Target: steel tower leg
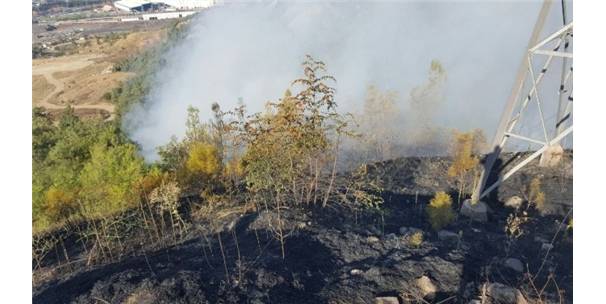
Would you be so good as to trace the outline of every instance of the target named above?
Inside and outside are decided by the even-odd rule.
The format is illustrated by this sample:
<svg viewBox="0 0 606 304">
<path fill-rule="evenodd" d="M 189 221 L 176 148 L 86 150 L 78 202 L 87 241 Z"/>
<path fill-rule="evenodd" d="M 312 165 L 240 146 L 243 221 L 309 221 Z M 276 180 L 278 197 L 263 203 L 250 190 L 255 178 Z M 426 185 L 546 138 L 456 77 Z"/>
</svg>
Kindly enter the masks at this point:
<svg viewBox="0 0 606 304">
<path fill-rule="evenodd" d="M 476 202 L 498 187 L 502 182 L 524 166 L 543 154 L 546 159 L 541 159 L 541 163 L 555 163 L 557 159 L 550 159 L 550 154 L 554 154 L 553 151 L 561 151 L 560 141 L 566 136 L 572 133 L 573 128 L 570 118 L 572 114 L 572 61 L 573 55 L 568 48 L 569 44 L 572 40 L 573 22 L 566 23 L 566 7 L 562 0 L 562 10 L 564 26 L 541 41 L 537 42 L 549 11 L 551 0 L 545 0 L 542 7 L 528 44 L 527 52 L 522 61 L 510 96 L 507 102 L 489 152 L 484 163 L 479 181 L 472 195 L 472 202 Z M 561 86 L 560 84 L 555 127 L 548 130 L 545 121 L 543 108 L 554 103 L 541 99 L 539 93 L 539 86 L 555 56 L 562 59 Z M 492 185 L 487 186 L 487 182 L 494 165 L 505 145 L 510 137 L 543 146 L 525 158 L 499 177 Z M 543 139 L 535 139 L 513 132 L 515 126 L 521 119 L 531 101 L 536 101 Z M 532 61 L 535 56 L 548 56 L 541 71 L 535 74 Z M 531 88 L 520 103 L 520 95 L 527 79 L 531 79 Z M 549 44 L 555 42 L 551 49 L 545 49 Z M 519 108 L 517 114 L 513 116 L 515 108 Z M 570 60 L 571 66 L 567 67 Z"/>
<path fill-rule="evenodd" d="M 492 143 L 492 147 L 483 166 L 479 181 L 472 195 L 472 202 L 477 202 L 481 197 L 481 193 L 484 188 L 490 173 L 495 162 L 498 158 L 501 151 L 507 139 L 505 133 L 510 123 L 511 117 L 517 102 L 520 93 L 523 87 L 528 71 L 528 61 L 525 54 L 517 73 L 513 88 L 502 114 L 501 119 Z M 528 43 L 527 50 L 533 47 L 537 42 L 545 23 L 551 4 L 551 0 L 545 0 L 541 8 L 540 12 Z"/>
</svg>

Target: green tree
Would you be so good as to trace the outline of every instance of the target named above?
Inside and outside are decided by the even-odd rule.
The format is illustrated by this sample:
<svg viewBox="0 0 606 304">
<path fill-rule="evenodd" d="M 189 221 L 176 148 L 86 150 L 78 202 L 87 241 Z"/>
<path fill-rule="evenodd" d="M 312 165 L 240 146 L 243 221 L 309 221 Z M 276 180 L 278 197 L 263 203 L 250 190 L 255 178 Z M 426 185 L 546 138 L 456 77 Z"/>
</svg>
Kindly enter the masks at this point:
<svg viewBox="0 0 606 304">
<path fill-rule="evenodd" d="M 136 147 L 131 144 L 126 144 L 115 146 L 108 146 L 101 144 L 95 144 L 91 150 L 91 159 L 84 167 L 80 176 L 81 188 L 81 193 L 85 202 L 86 212 L 90 215 L 104 215 L 121 210 L 133 204 L 138 198 L 138 194 L 134 190 L 137 182 L 143 176 L 144 168 L 144 164 L 143 160 L 137 153 Z"/>
<path fill-rule="evenodd" d="M 47 157 L 48 153 L 56 141 L 55 129 L 48 113 L 42 108 L 37 107 L 33 109 L 32 114 L 32 149 L 33 155 L 32 155 L 34 163 L 42 161 Z"/>
</svg>

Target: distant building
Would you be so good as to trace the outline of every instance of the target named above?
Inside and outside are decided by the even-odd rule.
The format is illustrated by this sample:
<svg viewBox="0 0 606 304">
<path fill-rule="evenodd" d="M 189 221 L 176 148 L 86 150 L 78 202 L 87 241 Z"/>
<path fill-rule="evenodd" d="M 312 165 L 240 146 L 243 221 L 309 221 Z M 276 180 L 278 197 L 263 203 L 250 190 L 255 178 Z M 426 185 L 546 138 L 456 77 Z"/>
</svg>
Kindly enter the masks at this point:
<svg viewBox="0 0 606 304">
<path fill-rule="evenodd" d="M 141 21 L 156 20 L 169 19 L 182 18 L 193 15 L 197 13 L 197 11 L 180 11 L 176 12 L 164 12 L 154 13 L 138 14 L 134 16 L 130 16 L 120 17 L 118 21 L 124 22 Z"/>
<path fill-rule="evenodd" d="M 141 12 L 149 10 L 153 8 L 157 9 L 160 7 L 168 8 L 168 10 L 197 10 L 210 7 L 214 5 L 219 1 L 215 0 L 148 0 L 122 0 L 114 2 L 114 6 L 118 9 L 129 12 Z"/>
<path fill-rule="evenodd" d="M 119 0 L 121 1 L 114 2 L 114 7 L 121 10 L 129 12 L 142 12 L 148 10 L 153 6 L 152 2 L 143 0 Z"/>
<path fill-rule="evenodd" d="M 207 8 L 213 6 L 218 1 L 212 0 L 157 0 L 154 2 L 162 3 L 172 8 L 180 10 L 184 10 L 197 9 Z"/>
<path fill-rule="evenodd" d="M 106 12 L 108 12 L 113 10 L 113 7 L 110 5 L 104 5 L 101 9 L 101 11 Z"/>
</svg>

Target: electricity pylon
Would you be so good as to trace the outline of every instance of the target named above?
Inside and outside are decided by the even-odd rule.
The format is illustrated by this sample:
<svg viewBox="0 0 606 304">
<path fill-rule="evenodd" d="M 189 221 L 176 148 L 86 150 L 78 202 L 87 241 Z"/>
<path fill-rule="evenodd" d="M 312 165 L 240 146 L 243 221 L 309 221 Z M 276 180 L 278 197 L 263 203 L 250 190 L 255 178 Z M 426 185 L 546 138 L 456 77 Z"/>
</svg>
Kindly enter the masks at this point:
<svg viewBox="0 0 606 304">
<path fill-rule="evenodd" d="M 573 21 L 568 22 L 565 3 L 561 1 L 563 26 L 558 30 L 545 38 L 539 41 L 540 36 L 552 3 L 550 0 L 545 0 L 541 9 L 529 41 L 526 53 L 518 70 L 514 85 L 500 120 L 490 151 L 485 160 L 479 182 L 476 186 L 472 195 L 472 202 L 476 202 L 487 195 L 516 172 L 539 156 L 549 157 L 549 153 L 559 146 L 562 139 L 572 133 L 572 74 L 573 70 L 572 65 L 573 54 L 570 46 L 573 36 Z M 541 146 L 537 150 L 521 159 L 506 172 L 498 172 L 498 178 L 491 185 L 487 185 L 488 178 L 496 161 L 508 142 L 512 138 Z M 536 139 L 519 131 L 514 133 L 514 128 L 525 114 L 529 114 L 528 107 L 532 103 L 536 103 L 537 112 L 534 118 L 540 122 L 542 138 Z M 547 72 L 561 71 L 560 88 L 545 88 L 540 85 Z M 557 107 L 555 126 L 548 126 L 545 120 L 544 111 L 545 107 Z M 559 95 L 559 100 L 545 100 L 541 98 L 543 92 L 550 89 L 557 90 Z M 554 58 L 561 58 L 562 65 L 561 70 L 556 70 L 552 64 Z M 540 60 L 544 62 L 540 71 L 535 71 L 533 64 Z M 530 81 L 529 89 L 525 90 L 526 81 Z"/>
</svg>

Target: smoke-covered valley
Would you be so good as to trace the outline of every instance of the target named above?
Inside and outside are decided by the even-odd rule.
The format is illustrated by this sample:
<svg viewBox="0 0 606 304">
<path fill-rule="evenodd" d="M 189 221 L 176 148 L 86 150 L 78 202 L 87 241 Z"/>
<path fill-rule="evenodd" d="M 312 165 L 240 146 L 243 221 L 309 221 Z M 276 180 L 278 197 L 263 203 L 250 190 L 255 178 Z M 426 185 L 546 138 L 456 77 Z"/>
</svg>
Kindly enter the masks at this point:
<svg viewBox="0 0 606 304">
<path fill-rule="evenodd" d="M 123 119 L 130 137 L 137 142 L 148 160 L 157 159 L 156 148 L 167 143 L 172 136 L 182 137 L 185 131 L 184 123 L 189 104 L 199 108 L 202 119 L 211 119 L 211 103 L 218 102 L 224 110 L 243 102 L 250 112 L 262 111 L 266 101 L 279 99 L 294 80 L 302 75 L 301 63 L 307 53 L 326 63 L 328 72 L 336 78 L 336 101 L 341 112 L 362 113 L 371 85 L 381 94 L 390 94 L 397 108 L 393 113 L 395 117 L 389 127 L 403 146 L 416 144 L 416 137 L 426 137 L 422 131 L 429 126 L 436 130 L 481 128 L 487 137 L 492 136 L 507 97 L 541 4 L 537 1 L 455 1 L 347 2 L 286 2 L 272 1 L 227 3 L 202 12 L 193 21 L 185 38 L 165 54 L 165 65 L 156 73 L 151 92 L 144 103 L 132 109 Z M 561 24 L 561 18 L 554 12 L 548 20 L 543 33 L 548 33 Z M 558 5 L 552 5 L 552 12 L 560 9 Z M 557 77 L 544 82 L 557 81 Z"/>
</svg>

